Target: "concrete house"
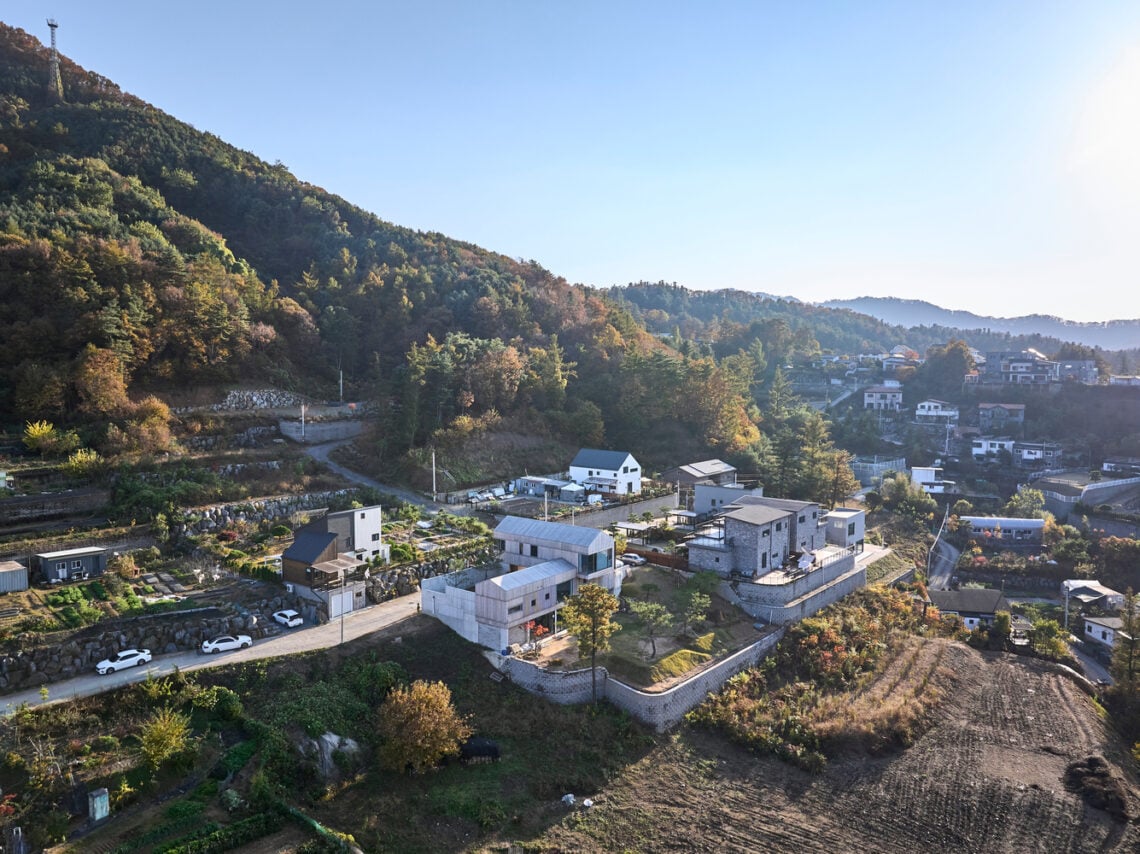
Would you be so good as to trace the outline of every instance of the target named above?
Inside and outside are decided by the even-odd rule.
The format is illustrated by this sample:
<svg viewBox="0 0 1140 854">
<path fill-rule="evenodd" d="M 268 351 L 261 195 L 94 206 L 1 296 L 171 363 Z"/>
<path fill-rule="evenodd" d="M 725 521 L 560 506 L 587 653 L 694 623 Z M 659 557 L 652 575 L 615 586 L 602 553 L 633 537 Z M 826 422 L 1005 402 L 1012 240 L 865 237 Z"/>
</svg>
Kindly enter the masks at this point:
<svg viewBox="0 0 1140 854">
<path fill-rule="evenodd" d="M 610 451 L 594 449 L 581 449 L 569 466 L 569 478 L 589 490 L 607 494 L 620 495 L 640 494 L 642 486 L 642 476 L 640 466 L 632 454 L 622 451 Z"/>
<path fill-rule="evenodd" d="M 39 572 L 44 581 L 58 583 L 78 579 L 100 576 L 105 572 L 108 560 L 107 549 L 99 547 L 85 547 L 33 555 L 33 565 Z"/>
<path fill-rule="evenodd" d="M 713 485 L 699 484 L 694 487 L 691 501 L 688 508 L 701 516 L 709 516 L 722 511 L 729 505 L 736 503 L 742 498 L 748 496 L 763 497 L 763 487 L 748 489 L 741 485 Z"/>
<path fill-rule="evenodd" d="M 390 547 L 382 542 L 382 508 L 378 505 L 368 507 L 332 512 L 303 526 L 298 532 L 331 533 L 336 535 L 335 549 L 337 554 L 351 554 L 362 562 L 380 557 L 385 563 L 389 559 Z"/>
<path fill-rule="evenodd" d="M 788 511 L 790 515 L 790 530 L 789 543 L 793 552 L 810 552 L 823 546 L 826 541 L 826 529 L 820 505 L 814 502 L 746 495 L 737 500 L 736 506 L 764 506 Z"/>
<path fill-rule="evenodd" d="M 1118 637 L 1122 634 L 1123 620 L 1119 617 L 1083 617 L 1084 631 L 1081 635 L 1084 639 L 1098 643 L 1110 649 L 1114 648 Z"/>
<path fill-rule="evenodd" d="M 726 577 L 737 575 L 750 577 L 784 566 L 792 553 L 808 554 L 825 545 L 825 528 L 821 523 L 820 507 L 816 503 L 745 495 L 724 509 L 714 522 L 688 541 L 690 568 L 715 572 Z"/>
<path fill-rule="evenodd" d="M 930 590 L 927 594 L 934 605 L 944 617 L 955 615 L 961 618 L 965 627 L 970 630 L 991 625 L 998 611 L 1009 611 L 1009 604 L 1001 590 L 973 588 L 966 588 L 958 590 Z"/>
<path fill-rule="evenodd" d="M 900 411 L 902 407 L 903 393 L 901 386 L 895 385 L 870 386 L 864 390 L 864 409 L 879 411 Z"/>
<path fill-rule="evenodd" d="M 421 607 L 424 613 L 435 616 L 465 638 L 495 651 L 528 641 L 527 624 L 533 622 L 553 632 L 558 631 L 557 614 L 567 596 L 575 594 L 581 584 L 593 582 L 619 596 L 625 568 L 615 560 L 613 536 L 603 530 L 508 516 L 498 524 L 493 535 L 501 554 L 499 567 L 492 570 L 470 569 L 421 581 Z"/>
<path fill-rule="evenodd" d="M 1053 468 L 1058 467 L 1062 464 L 1063 448 L 1058 442 L 1034 442 L 1016 441 L 1013 445 L 1012 452 L 1014 463 L 1023 468 Z"/>
<path fill-rule="evenodd" d="M 976 463 L 996 462 L 1000 452 L 1005 451 L 1012 455 L 1015 442 L 1012 438 L 1002 437 L 993 438 L 987 437 L 980 437 L 972 440 L 971 447 L 971 454 Z"/>
<path fill-rule="evenodd" d="M 865 541 L 865 522 L 866 514 L 864 510 L 851 508 L 834 508 L 826 513 L 823 519 L 825 527 L 825 537 L 828 544 L 844 547 L 855 547 L 858 551 L 862 551 Z"/>
<path fill-rule="evenodd" d="M 953 493 L 957 487 L 956 482 L 944 479 L 943 469 L 939 467 L 916 467 L 911 468 L 911 478 L 913 483 L 919 486 L 928 494 L 940 494 Z"/>
</svg>

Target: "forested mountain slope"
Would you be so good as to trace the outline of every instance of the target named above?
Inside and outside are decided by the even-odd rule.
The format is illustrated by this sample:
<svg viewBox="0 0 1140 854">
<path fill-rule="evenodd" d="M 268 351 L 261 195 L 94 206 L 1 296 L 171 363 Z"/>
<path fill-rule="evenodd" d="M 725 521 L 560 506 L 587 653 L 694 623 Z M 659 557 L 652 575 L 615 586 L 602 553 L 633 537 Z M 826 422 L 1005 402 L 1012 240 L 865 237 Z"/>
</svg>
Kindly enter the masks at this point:
<svg viewBox="0 0 1140 854">
<path fill-rule="evenodd" d="M 50 97 L 46 85 L 49 54 L 34 37 L 0 24 L 0 321 L 9 344 L 0 353 L 0 403 L 13 424 L 40 417 L 80 425 L 97 448 L 113 426 L 137 438 L 113 449 L 147 450 L 135 405 L 143 393 L 196 384 L 256 380 L 331 396 L 338 367 L 343 369 L 349 395 L 378 402 L 387 419 L 377 451 L 393 458 L 461 418 L 525 417 L 529 426 L 584 443 L 628 444 L 666 410 L 686 453 L 743 446 L 756 435 L 747 415 L 747 382 L 719 396 L 705 394 L 705 383 L 717 383 L 723 369 L 710 361 L 686 363 L 598 292 L 571 284 L 539 267 L 444 237 L 395 226 L 122 92 L 113 83 L 62 58 L 63 101 Z M 653 388 L 654 407 L 630 408 L 657 377 L 638 377 L 653 358 L 675 361 L 668 388 Z"/>
</svg>

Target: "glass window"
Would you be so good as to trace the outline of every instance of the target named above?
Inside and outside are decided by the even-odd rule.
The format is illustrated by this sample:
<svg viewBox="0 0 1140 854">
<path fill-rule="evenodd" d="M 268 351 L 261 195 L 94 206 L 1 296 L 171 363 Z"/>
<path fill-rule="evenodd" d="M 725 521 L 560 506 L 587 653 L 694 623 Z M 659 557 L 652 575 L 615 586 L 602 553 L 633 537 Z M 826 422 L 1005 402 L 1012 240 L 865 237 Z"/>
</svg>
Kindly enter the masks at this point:
<svg viewBox="0 0 1140 854">
<path fill-rule="evenodd" d="M 510 615 L 514 614 L 521 613 L 523 607 L 522 604 L 520 604 L 509 607 L 507 613 Z"/>
<path fill-rule="evenodd" d="M 530 556 L 534 557 L 538 557 L 538 549 L 537 545 L 530 545 Z"/>
</svg>

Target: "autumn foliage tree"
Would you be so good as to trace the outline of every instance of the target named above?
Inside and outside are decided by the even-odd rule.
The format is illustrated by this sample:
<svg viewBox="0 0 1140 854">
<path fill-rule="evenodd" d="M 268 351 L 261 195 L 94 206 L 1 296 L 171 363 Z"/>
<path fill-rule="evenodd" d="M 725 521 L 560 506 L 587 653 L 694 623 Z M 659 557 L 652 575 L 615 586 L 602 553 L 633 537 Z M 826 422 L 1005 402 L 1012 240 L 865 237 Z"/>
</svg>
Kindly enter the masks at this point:
<svg viewBox="0 0 1140 854">
<path fill-rule="evenodd" d="M 454 707 L 450 691 L 444 683 L 418 680 L 405 687 L 394 688 L 380 707 L 377 720 L 377 732 L 380 737 L 379 760 L 384 767 L 397 771 L 411 770 L 419 772 L 432 768 L 447 756 L 458 755 L 461 744 L 472 734 L 472 728 Z"/>
<path fill-rule="evenodd" d="M 613 614 L 619 609 L 619 600 L 611 592 L 596 584 L 582 584 L 577 594 L 569 596 L 559 614 L 564 627 L 577 639 L 580 658 L 590 657 L 592 676 L 592 700 L 597 703 L 596 672 L 596 658 L 598 653 L 609 651 L 611 636 L 621 629 L 621 625 L 612 620 Z"/>
</svg>

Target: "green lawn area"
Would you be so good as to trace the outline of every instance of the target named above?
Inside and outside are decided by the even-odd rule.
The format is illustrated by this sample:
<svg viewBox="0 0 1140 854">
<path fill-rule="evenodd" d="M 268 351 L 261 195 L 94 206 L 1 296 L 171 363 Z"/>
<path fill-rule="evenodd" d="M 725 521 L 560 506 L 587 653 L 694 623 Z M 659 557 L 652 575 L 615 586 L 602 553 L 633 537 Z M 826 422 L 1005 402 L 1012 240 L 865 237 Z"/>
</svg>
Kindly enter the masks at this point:
<svg viewBox="0 0 1140 854">
<path fill-rule="evenodd" d="M 663 604 L 674 618 L 671 626 L 661 631 L 656 640 L 657 655 L 653 657 L 648 632 L 634 613 L 620 612 L 613 617 L 623 628 L 611 638 L 611 652 L 598 660 L 616 677 L 641 687 L 648 687 L 667 679 L 681 676 L 717 656 L 742 647 L 756 638 L 751 619 L 714 593 L 707 619 L 692 627 L 683 636 L 681 609 L 676 597 L 692 582 L 679 574 L 656 567 L 647 566 L 638 569 L 623 585 L 622 598 Z"/>
</svg>

